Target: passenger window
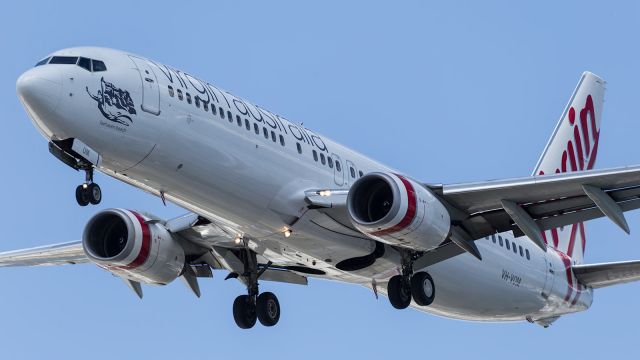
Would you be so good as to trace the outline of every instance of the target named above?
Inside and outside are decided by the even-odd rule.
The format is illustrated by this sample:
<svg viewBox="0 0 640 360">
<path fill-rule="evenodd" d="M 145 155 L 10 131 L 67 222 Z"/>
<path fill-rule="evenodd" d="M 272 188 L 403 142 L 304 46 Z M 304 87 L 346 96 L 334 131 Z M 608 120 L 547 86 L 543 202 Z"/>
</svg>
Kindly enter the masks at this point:
<svg viewBox="0 0 640 360">
<path fill-rule="evenodd" d="M 224 110 L 220 107 L 219 109 L 220 117 L 223 119 L 225 119 L 225 115 Z"/>
<path fill-rule="evenodd" d="M 273 142 L 276 142 L 276 135 L 274 131 L 271 131 L 271 138 Z"/>
<path fill-rule="evenodd" d="M 269 134 L 267 129 L 265 128 L 267 127 L 263 127 L 263 134 L 266 140 L 267 139 L 269 138 Z"/>
<path fill-rule="evenodd" d="M 299 154 L 302 154 L 302 148 L 300 144 L 301 143 L 296 143 L 297 150 Z"/>
<path fill-rule="evenodd" d="M 80 57 L 78 63 L 79 66 L 91 72 L 91 60 L 87 58 L 83 57 Z"/>
<path fill-rule="evenodd" d="M 245 126 L 248 131 L 252 130 L 251 129 L 251 126 L 249 122 L 249 120 L 245 119 L 244 118 L 245 124 Z"/>
<path fill-rule="evenodd" d="M 99 72 L 106 71 L 107 69 L 105 64 L 104 63 L 104 62 L 97 60 L 92 60 L 92 66 L 93 72 Z"/>
<path fill-rule="evenodd" d="M 336 170 L 339 172 L 341 172 L 341 163 L 338 161 L 337 160 L 335 164 L 336 166 Z"/>
<path fill-rule="evenodd" d="M 530 260 L 530 253 L 528 249 L 525 249 L 525 253 L 527 260 Z"/>
<path fill-rule="evenodd" d="M 197 108 L 200 108 L 200 100 L 198 96 L 195 96 L 195 104 Z"/>
<path fill-rule="evenodd" d="M 503 240 L 501 236 L 498 236 L 499 245 L 502 247 L 503 245 Z"/>
<path fill-rule="evenodd" d="M 320 159 L 322 164 L 325 165 L 326 163 L 326 159 L 324 154 L 322 153 L 320 153 Z"/>
<path fill-rule="evenodd" d="M 514 242 L 513 245 L 513 250 L 514 254 L 518 255 L 516 254 L 518 253 L 517 251 L 517 246 Z"/>
<path fill-rule="evenodd" d="M 192 102 L 191 95 L 189 93 L 185 93 L 186 97 L 186 100 L 188 104 L 191 104 Z"/>
<path fill-rule="evenodd" d="M 363 176 L 363 172 L 361 171 L 359 171 L 359 177 L 362 177 Z"/>
<path fill-rule="evenodd" d="M 327 157 L 327 161 L 330 168 L 333 169 L 334 165 L 333 167 L 333 161 L 332 157 L 328 156 L 330 157 Z"/>
<path fill-rule="evenodd" d="M 50 64 L 76 64 L 78 60 L 78 57 L 60 56 L 54 56 L 49 63 Z"/>
<path fill-rule="evenodd" d="M 284 146 L 285 146 L 285 141 L 283 135 L 279 135 L 279 140 L 281 145 Z"/>
<path fill-rule="evenodd" d="M 227 117 L 230 123 L 233 122 L 233 116 L 230 111 L 227 111 Z"/>
<path fill-rule="evenodd" d="M 254 125 L 254 130 L 255 134 L 258 134 L 259 136 L 260 132 L 259 127 L 256 122 L 255 124 L 254 122 L 253 127 Z"/>
<path fill-rule="evenodd" d="M 510 244 L 509 240 L 505 238 L 505 242 L 507 250 L 510 250 Z"/>
<path fill-rule="evenodd" d="M 524 256 L 523 251 L 523 250 L 522 246 L 519 246 L 519 252 L 520 256 Z"/>
<path fill-rule="evenodd" d="M 239 127 L 242 127 L 242 120 L 239 115 L 236 115 L 236 121 Z"/>
<path fill-rule="evenodd" d="M 314 160 L 317 161 L 318 161 L 318 155 L 316 150 L 313 150 L 312 152 Z"/>
<path fill-rule="evenodd" d="M 208 102 L 203 101 L 202 104 L 203 102 L 203 107 L 204 111 L 208 111 Z"/>
<path fill-rule="evenodd" d="M 350 174 L 352 178 L 355 178 L 356 176 L 355 169 L 352 167 L 350 167 Z"/>
<path fill-rule="evenodd" d="M 174 90 L 172 86 L 170 84 L 168 87 L 168 92 L 170 96 L 170 97 L 174 97 Z"/>
<path fill-rule="evenodd" d="M 216 108 L 217 107 L 213 104 L 212 103 L 211 107 L 213 115 L 217 115 Z"/>
<path fill-rule="evenodd" d="M 495 235 L 491 235 L 492 242 L 495 243 L 496 243 L 496 239 Z"/>
<path fill-rule="evenodd" d="M 177 90 L 178 98 L 178 99 L 182 101 L 183 99 L 183 94 L 181 89 L 179 89 Z"/>
</svg>

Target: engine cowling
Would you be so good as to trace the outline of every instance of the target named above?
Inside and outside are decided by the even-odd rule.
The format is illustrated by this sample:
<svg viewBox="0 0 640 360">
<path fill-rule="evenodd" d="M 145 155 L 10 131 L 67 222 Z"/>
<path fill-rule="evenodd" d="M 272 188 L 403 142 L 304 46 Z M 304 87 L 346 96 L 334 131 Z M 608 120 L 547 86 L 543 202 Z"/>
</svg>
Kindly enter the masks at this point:
<svg viewBox="0 0 640 360">
<path fill-rule="evenodd" d="M 350 188 L 347 199 L 348 212 L 352 222 L 355 227 L 372 238 L 388 244 L 424 251 L 432 249 L 441 244 L 449 235 L 451 223 L 449 213 L 441 202 L 425 187 L 403 176 L 391 173 L 374 172 L 366 175 L 357 180 Z"/>
<path fill-rule="evenodd" d="M 152 221 L 138 212 L 122 209 L 109 209 L 100 212 L 93 216 L 86 225 L 83 235 L 83 249 L 90 260 L 99 266 L 119 276 L 132 280 L 149 284 L 166 284 L 174 280 L 182 273 L 185 262 L 185 254 L 183 248 L 161 224 Z"/>
</svg>

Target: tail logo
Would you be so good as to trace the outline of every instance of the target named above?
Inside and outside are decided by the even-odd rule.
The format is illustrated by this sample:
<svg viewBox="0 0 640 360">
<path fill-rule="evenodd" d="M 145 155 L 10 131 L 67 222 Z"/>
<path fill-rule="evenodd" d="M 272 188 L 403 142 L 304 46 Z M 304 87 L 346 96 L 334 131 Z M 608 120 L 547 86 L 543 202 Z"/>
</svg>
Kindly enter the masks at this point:
<svg viewBox="0 0 640 360">
<path fill-rule="evenodd" d="M 555 173 L 562 173 L 587 170 L 591 170 L 596 162 L 600 131 L 597 126 L 595 110 L 592 95 L 587 95 L 584 107 L 576 115 L 576 110 L 572 105 L 567 114 L 568 124 L 573 130 L 573 138 L 568 140 L 566 147 L 562 154 L 561 160 L 559 166 L 555 169 Z M 573 256 L 577 234 L 579 234 L 582 241 L 582 251 L 584 252 L 586 243 L 585 232 L 583 223 L 571 224 L 569 243 L 565 253 L 570 257 Z M 558 232 L 565 229 L 552 229 L 550 232 L 554 248 L 558 248 L 559 244 L 559 236 Z M 546 232 L 543 232 L 543 238 L 548 244 Z M 544 171 L 540 171 L 538 175 L 545 175 Z"/>
</svg>

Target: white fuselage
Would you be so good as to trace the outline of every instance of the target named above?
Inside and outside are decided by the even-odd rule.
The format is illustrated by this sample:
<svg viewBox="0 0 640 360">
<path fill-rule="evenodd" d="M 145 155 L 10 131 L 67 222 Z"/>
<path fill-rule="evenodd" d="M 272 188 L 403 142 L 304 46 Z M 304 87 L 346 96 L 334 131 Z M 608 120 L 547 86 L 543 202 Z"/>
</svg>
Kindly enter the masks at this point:
<svg viewBox="0 0 640 360">
<path fill-rule="evenodd" d="M 82 56 L 102 60 L 108 65 L 105 72 L 90 72 L 78 66 L 51 64 L 30 70 L 32 76 L 60 82 L 59 99 L 55 100 L 56 90 L 47 95 L 49 107 L 27 109 L 35 124 L 48 140 L 79 139 L 102 156 L 97 170 L 167 199 L 202 216 L 227 222 L 247 235 L 255 246 L 266 247 L 263 256 L 274 261 L 294 263 L 326 272 L 318 277 L 371 286 L 373 279 L 380 285 L 399 271 L 392 252 L 372 266 L 358 271 L 341 271 L 334 265 L 342 260 L 370 254 L 375 246 L 371 240 L 346 228 L 342 233 L 329 226 L 325 217 L 307 211 L 302 193 L 309 189 L 347 189 L 360 175 L 375 171 L 390 172 L 389 168 L 328 139 L 178 70 L 119 51 L 99 48 L 75 48 L 59 51 L 55 55 Z M 587 309 L 592 301 L 592 290 L 581 288 L 568 268 L 571 260 L 551 248 L 543 252 L 525 237 L 516 238 L 509 232 L 476 241 L 483 260 L 464 254 L 428 267 L 436 288 L 435 302 L 427 307 L 414 307 L 434 314 L 461 319 L 491 321 L 532 320 L 544 319 Z M 137 110 L 123 123 L 110 121 L 99 111 L 99 98 L 104 95 L 106 82 L 129 92 Z M 291 237 L 283 237 L 282 230 L 298 218 Z"/>
</svg>

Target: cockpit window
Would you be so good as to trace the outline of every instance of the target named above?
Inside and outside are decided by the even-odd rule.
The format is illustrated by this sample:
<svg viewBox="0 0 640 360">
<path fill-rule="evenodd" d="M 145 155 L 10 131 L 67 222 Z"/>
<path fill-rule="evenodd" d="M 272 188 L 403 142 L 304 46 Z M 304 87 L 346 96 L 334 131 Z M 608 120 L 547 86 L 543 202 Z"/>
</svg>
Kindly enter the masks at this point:
<svg viewBox="0 0 640 360">
<path fill-rule="evenodd" d="M 53 56 L 50 61 L 49 64 L 76 64 L 78 60 L 78 57 L 60 56 Z"/>
<path fill-rule="evenodd" d="M 106 66 L 104 62 L 99 60 L 91 59 L 84 57 L 60 56 L 52 56 L 44 59 L 38 62 L 35 66 L 39 66 L 47 64 L 62 64 L 77 65 L 85 69 L 90 72 L 101 72 L 107 70 Z"/>
<path fill-rule="evenodd" d="M 45 64 L 49 61 L 50 57 L 48 57 L 47 58 L 40 60 L 38 63 L 37 62 L 35 66 L 40 66 Z"/>
<path fill-rule="evenodd" d="M 91 60 L 87 58 L 83 57 L 80 57 L 78 63 L 79 66 L 91 72 Z"/>
<path fill-rule="evenodd" d="M 97 60 L 92 60 L 93 70 L 94 72 L 98 72 L 105 71 L 107 70 L 106 66 L 103 61 Z"/>
</svg>

